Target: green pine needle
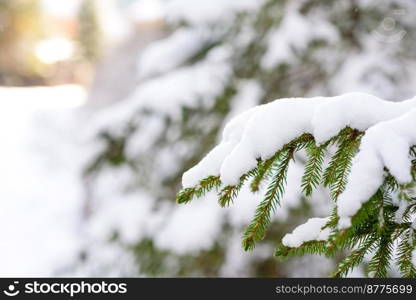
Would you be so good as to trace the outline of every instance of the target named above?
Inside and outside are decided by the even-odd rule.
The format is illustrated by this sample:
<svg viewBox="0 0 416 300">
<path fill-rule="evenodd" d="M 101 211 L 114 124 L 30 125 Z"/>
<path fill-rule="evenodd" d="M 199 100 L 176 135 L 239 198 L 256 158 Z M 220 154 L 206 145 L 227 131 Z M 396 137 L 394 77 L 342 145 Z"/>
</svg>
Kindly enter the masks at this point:
<svg viewBox="0 0 416 300">
<path fill-rule="evenodd" d="M 324 144 L 320 146 L 317 146 L 314 141 L 311 141 L 306 148 L 308 159 L 307 164 L 306 162 L 305 171 L 301 183 L 302 192 L 307 196 L 310 196 L 315 188 L 320 184 L 321 178 L 322 169 L 322 165 L 324 161 L 325 149 L 328 144 Z"/>
<path fill-rule="evenodd" d="M 204 195 L 215 188 L 218 188 L 221 184 L 221 182 L 219 176 L 209 176 L 208 178 L 202 179 L 196 187 L 182 189 L 177 195 L 176 200 L 176 202 L 180 204 L 183 203 L 187 203 L 191 201 L 195 198 L 198 198 Z"/>
<path fill-rule="evenodd" d="M 257 209 L 253 220 L 244 234 L 243 241 L 243 247 L 246 251 L 254 249 L 255 241 L 261 240 L 264 236 L 266 229 L 270 222 L 272 213 L 280 203 L 280 199 L 283 195 L 286 182 L 286 176 L 289 164 L 293 157 L 296 147 L 293 146 L 283 151 L 273 166 L 274 176 L 268 188 L 264 199 L 262 200 Z"/>
</svg>

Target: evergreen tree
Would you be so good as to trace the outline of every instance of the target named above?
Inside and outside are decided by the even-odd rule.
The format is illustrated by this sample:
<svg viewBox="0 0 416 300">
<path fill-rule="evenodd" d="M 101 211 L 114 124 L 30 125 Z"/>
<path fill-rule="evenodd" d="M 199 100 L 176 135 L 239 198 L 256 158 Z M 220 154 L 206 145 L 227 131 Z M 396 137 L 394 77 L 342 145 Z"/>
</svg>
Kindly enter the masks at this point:
<svg viewBox="0 0 416 300">
<path fill-rule="evenodd" d="M 225 151 L 225 158 L 212 151 L 201 163 L 184 175 L 184 184 L 195 181 L 194 177 L 204 173 L 206 165 L 221 165 L 220 171 L 202 179 L 196 186 L 184 188 L 177 196 L 177 203 L 186 203 L 214 189 L 218 190 L 218 200 L 221 206 L 229 205 L 237 197 L 238 191 L 250 179 L 253 193 L 263 180 L 267 183 L 266 193 L 258 206 L 254 218 L 243 235 L 243 246 L 245 250 L 253 250 L 255 242 L 263 239 L 271 219 L 271 214 L 277 209 L 284 194 L 286 179 L 290 161 L 294 159 L 296 153 L 305 149 L 307 157 L 301 188 L 307 197 L 320 183 L 331 190 L 331 196 L 336 205 L 332 214 L 324 219 L 312 219 L 283 238 L 275 253 L 278 258 L 309 254 L 318 254 L 333 256 L 337 251 L 352 250 L 338 265 L 334 277 L 344 276 L 363 261 L 366 253 L 372 256 L 368 264 L 368 275 L 376 277 L 386 277 L 394 259 L 403 277 L 416 277 L 416 263 L 412 254 L 415 250 L 416 200 L 415 196 L 416 162 L 415 150 L 416 134 L 414 130 L 416 110 L 416 98 L 400 103 L 386 103 L 356 92 L 328 100 L 315 110 L 311 109 L 311 103 L 318 102 L 323 99 L 308 99 L 308 103 L 295 99 L 277 101 L 272 105 L 252 109 L 252 118 L 241 121 L 237 118 L 230 122 L 227 129 L 233 131 L 225 134 L 221 145 L 229 142 L 227 135 L 241 136 L 233 149 Z M 261 134 L 270 125 L 274 130 L 269 132 L 279 135 L 279 129 L 288 121 L 284 118 L 290 112 L 297 117 L 291 123 L 298 137 L 294 139 L 284 137 L 275 139 L 274 144 L 285 143 L 283 147 L 275 149 L 276 153 L 268 157 L 264 154 L 270 143 L 251 137 L 253 133 L 267 140 L 269 133 Z M 248 164 L 253 153 L 259 153 L 257 166 L 246 172 L 239 174 L 239 183 L 231 185 L 222 184 L 221 177 L 228 181 L 229 173 L 240 169 L 232 163 Z M 324 132 L 328 127 L 343 128 L 334 137 Z M 302 105 L 308 108 L 309 119 L 296 111 L 292 108 L 302 109 Z M 262 124 L 255 121 L 268 120 L 268 114 L 275 117 L 273 123 Z M 332 145 L 337 145 L 333 156 L 325 151 Z M 310 129 L 293 124 L 311 123 Z M 329 156 L 329 163 L 324 167 L 324 156 Z M 387 113 L 395 108 L 396 112 L 392 114 Z M 336 120 L 343 114 L 348 117 Z M 237 161 L 244 156 L 247 161 Z M 351 105 L 350 112 L 344 110 Z M 353 160 L 359 148 L 358 156 Z M 319 122 L 326 118 L 326 123 Z M 322 133 L 327 137 L 322 139 Z M 361 128 L 370 128 L 365 131 Z"/>
<path fill-rule="evenodd" d="M 98 59 L 100 55 L 101 41 L 101 35 L 100 26 L 98 18 L 96 9 L 95 0 L 84 0 L 81 5 L 79 9 L 79 29 L 78 38 L 80 45 L 83 58 L 90 61 L 94 61 Z"/>
<path fill-rule="evenodd" d="M 208 8 L 202 12 L 197 1 L 183 1 L 186 5 L 168 7 L 170 35 L 147 48 L 139 57 L 138 74 L 141 83 L 129 98 L 99 114 L 93 126 L 97 150 L 85 171 L 89 205 L 96 215 L 114 205 L 107 198 L 122 200 L 132 197 L 139 203 L 151 197 L 152 215 L 148 219 L 163 216 L 167 223 L 155 232 L 147 232 L 126 244 L 122 228 L 112 226 L 111 245 L 119 244 L 135 259 L 134 272 L 155 275 L 221 275 L 221 268 L 233 255 L 231 241 L 241 235 L 240 223 L 235 224 L 231 209 L 214 225 L 221 228 L 212 236 L 206 238 L 214 241 L 209 246 L 195 251 L 179 251 L 172 245 L 162 247 L 157 234 L 171 225 L 171 217 L 179 210 L 172 201 L 180 187 L 183 172 L 195 165 L 216 142 L 226 121 L 246 108 L 280 98 L 297 96 L 334 95 L 350 90 L 362 90 L 387 98 L 403 98 L 413 94 L 412 69 L 415 51 L 411 38 L 415 33 L 410 16 L 398 16 L 394 30 L 389 31 L 382 27 L 382 20 L 400 8 L 410 12 L 414 4 L 401 1 L 383 1 L 383 5 L 362 2 L 273 0 L 263 1 L 206 1 L 222 7 L 221 16 L 210 14 Z M 224 206 L 242 203 L 236 197 L 247 195 L 247 182 L 253 191 L 266 192 L 268 200 L 262 201 L 255 219 L 245 234 L 244 248 L 252 249 L 255 241 L 263 237 L 268 223 L 269 233 L 262 244 L 267 249 L 305 217 L 322 213 L 316 201 L 327 204 L 326 191 L 313 192 L 321 182 L 330 189 L 332 197 L 338 197 L 347 184 L 346 178 L 352 158 L 358 149 L 363 132 L 346 129 L 325 144 L 316 144 L 312 135 L 304 135 L 289 143 L 268 160 L 259 160 L 257 169 L 243 175 L 241 183 L 220 189 L 220 204 Z M 290 218 L 272 218 L 271 213 L 283 194 L 283 185 L 292 169 L 288 165 L 303 167 L 306 162 L 306 171 L 301 183 L 302 195 L 295 194 L 293 204 L 276 211 L 290 214 Z M 294 275 L 291 265 L 278 263 L 258 250 L 239 275 L 285 276 Z M 178 202 L 188 202 L 194 197 L 202 197 L 209 190 L 214 190 L 221 185 L 218 174 L 202 179 L 197 187 L 183 190 L 178 197 Z M 300 253 L 323 253 L 323 243 L 311 243 L 311 248 L 291 249 L 278 247 L 284 256 Z M 333 161 L 324 166 L 323 161 L 336 145 L 341 145 L 335 153 Z M 110 191 L 106 179 L 110 176 L 118 176 L 117 185 Z M 389 38 L 404 29 L 407 35 L 390 44 Z M 264 184 L 271 178 L 271 186 L 265 191 Z M 97 251 L 90 250 L 90 255 L 96 258 Z M 334 229 L 336 217 L 335 212 L 331 224 Z M 340 240 L 332 253 L 342 246 Z M 409 249 L 404 246 L 403 253 L 409 253 Z"/>
</svg>

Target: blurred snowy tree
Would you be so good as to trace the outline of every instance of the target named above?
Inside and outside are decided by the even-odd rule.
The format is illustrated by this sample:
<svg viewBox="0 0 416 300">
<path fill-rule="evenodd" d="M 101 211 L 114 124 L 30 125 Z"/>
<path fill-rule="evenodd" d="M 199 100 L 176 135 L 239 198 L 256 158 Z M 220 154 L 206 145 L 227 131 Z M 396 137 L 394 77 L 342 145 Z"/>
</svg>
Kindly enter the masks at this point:
<svg viewBox="0 0 416 300">
<path fill-rule="evenodd" d="M 91 274 L 157 275 L 172 276 L 313 276 L 329 274 L 332 262 L 316 257 L 280 264 L 269 255 L 278 240 L 310 214 L 321 216 L 329 214 L 329 196 L 323 190 L 304 198 L 299 188 L 306 155 L 301 153 L 288 174 L 288 185 L 277 217 L 273 219 L 266 240 L 248 255 L 240 249 L 240 239 L 245 225 L 249 223 L 257 204 L 244 186 L 233 209 L 222 210 L 217 207 L 214 192 L 186 207 L 174 206 L 175 193 L 180 189 L 182 173 L 198 162 L 218 140 L 224 124 L 233 116 L 253 106 L 283 97 L 330 96 L 350 91 L 367 92 L 385 98 L 400 99 L 414 94 L 415 45 L 412 41 L 416 33 L 411 14 L 416 5 L 413 1 L 385 0 L 376 3 L 362 0 L 351 1 L 281 0 L 255 1 L 247 0 L 213 1 L 171 0 L 163 3 L 171 33 L 165 38 L 148 46 L 139 56 L 137 75 L 140 83 L 128 98 L 98 113 L 92 122 L 87 136 L 94 137 L 94 151 L 85 173 L 87 192 L 87 232 L 97 244 L 86 247 L 84 258 Z"/>
<path fill-rule="evenodd" d="M 99 58 L 100 54 L 101 44 L 101 36 L 100 25 L 98 20 L 97 11 L 96 7 L 95 0 L 84 0 L 81 5 L 79 9 L 79 29 L 78 38 L 83 58 L 89 61 L 95 61 Z"/>
</svg>

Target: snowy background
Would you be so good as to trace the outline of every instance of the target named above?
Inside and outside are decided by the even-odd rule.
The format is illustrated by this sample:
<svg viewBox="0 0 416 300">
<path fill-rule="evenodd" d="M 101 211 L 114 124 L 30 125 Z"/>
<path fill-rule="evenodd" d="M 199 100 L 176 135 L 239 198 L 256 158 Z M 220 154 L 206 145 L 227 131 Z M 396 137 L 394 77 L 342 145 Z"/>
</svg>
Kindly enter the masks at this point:
<svg viewBox="0 0 416 300">
<path fill-rule="evenodd" d="M 416 24 L 412 16 L 416 3 L 410 0 L 356 1 L 335 4 L 329 1 L 219 0 L 71 0 L 63 1 L 9 0 L 0 5 L 0 86 L 0 234 L 0 276 L 327 276 L 334 262 L 321 257 L 306 257 L 281 263 L 271 257 L 277 241 L 310 216 L 325 216 L 330 210 L 328 193 L 322 189 L 307 199 L 301 196 L 299 187 L 303 157 L 299 157 L 288 175 L 288 188 L 266 240 L 248 254 L 241 249 L 241 234 L 250 221 L 261 195 L 243 190 L 237 201 L 230 208 L 219 208 L 214 193 L 185 206 L 175 204 L 175 194 L 181 188 L 181 175 L 196 163 L 219 141 L 225 124 L 234 116 L 256 105 L 287 97 L 333 96 L 347 92 L 364 92 L 393 101 L 408 99 L 416 95 Z M 29 18 L 39 25 L 39 32 L 26 22 Z M 298 114 L 288 115 L 288 119 L 311 116 L 304 110 L 305 116 Z M 204 176 L 193 174 L 187 182 L 193 182 Z M 358 267 L 353 276 L 365 276 L 364 272 Z M 206 165 L 200 172 L 208 172 L 212 166 Z M 27 30 L 19 31 L 19 21 Z"/>
</svg>

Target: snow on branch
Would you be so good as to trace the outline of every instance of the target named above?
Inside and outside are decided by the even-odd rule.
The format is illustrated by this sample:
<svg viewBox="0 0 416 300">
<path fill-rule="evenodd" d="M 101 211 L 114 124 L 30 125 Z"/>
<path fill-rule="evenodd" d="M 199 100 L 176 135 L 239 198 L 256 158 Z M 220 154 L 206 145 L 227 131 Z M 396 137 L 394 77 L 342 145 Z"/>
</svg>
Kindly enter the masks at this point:
<svg viewBox="0 0 416 300">
<path fill-rule="evenodd" d="M 337 250 L 358 248 L 339 264 L 334 276 L 344 276 L 361 262 L 367 252 L 376 252 L 369 264 L 375 276 L 385 276 L 393 250 L 393 243 L 397 240 L 401 243 L 398 264 L 403 276 L 414 276 L 416 272 L 410 254 L 414 246 L 414 226 L 416 214 L 415 182 L 416 156 L 416 98 L 400 102 L 391 102 L 363 93 L 350 93 L 334 97 L 325 97 L 282 99 L 252 108 L 231 120 L 225 127 L 222 141 L 196 165 L 183 175 L 183 190 L 178 194 L 177 203 L 186 203 L 214 189 L 218 190 L 218 199 L 221 206 L 229 205 L 248 181 L 252 192 L 258 191 L 264 181 L 267 186 L 264 196 L 243 236 L 243 247 L 247 250 L 253 249 L 256 242 L 264 238 L 268 225 L 285 192 L 288 169 L 297 152 L 304 150 L 307 156 L 300 189 L 307 197 L 320 185 L 328 187 L 335 202 L 334 213 L 326 218 L 313 218 L 285 236 L 275 254 L 280 257 L 310 253 L 331 255 Z M 335 147 L 336 151 L 331 154 L 328 147 Z M 328 158 L 328 163 L 324 164 L 324 158 Z"/>
<path fill-rule="evenodd" d="M 183 175 L 183 187 L 193 186 L 206 177 L 219 175 L 224 185 L 233 185 L 237 184 L 241 175 L 256 167 L 258 157 L 265 161 L 286 144 L 305 133 L 311 133 L 318 144 L 323 143 L 338 134 L 343 128 L 348 127 L 363 131 L 379 122 L 391 119 L 399 116 L 416 106 L 416 99 L 400 102 L 388 102 L 371 95 L 360 93 L 350 93 L 335 97 L 328 97 L 281 99 L 267 104 L 255 107 L 236 117 L 227 124 L 224 130 L 222 142 L 207 155 L 199 164 L 192 168 Z"/>
<path fill-rule="evenodd" d="M 350 218 L 355 215 L 363 203 L 367 201 L 377 190 L 382 184 L 384 180 L 384 174 L 383 169 L 387 168 L 391 175 L 396 179 L 399 184 L 406 184 L 412 182 L 412 159 L 409 153 L 410 147 L 416 145 L 416 108 L 401 116 L 388 121 L 381 122 L 368 129 L 361 142 L 360 150 L 354 160 L 345 190 L 338 200 L 338 214 L 341 218 L 340 223 L 341 228 L 350 226 Z"/>
<path fill-rule="evenodd" d="M 293 232 L 284 236 L 282 240 L 282 244 L 288 247 L 297 247 L 301 246 L 304 242 L 311 241 L 323 241 L 327 240 L 331 232 L 330 228 L 321 229 L 326 225 L 330 218 L 310 218 L 307 222 L 303 224 L 298 226 Z"/>
</svg>

